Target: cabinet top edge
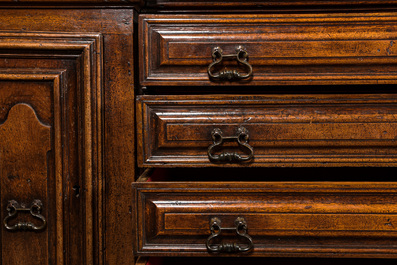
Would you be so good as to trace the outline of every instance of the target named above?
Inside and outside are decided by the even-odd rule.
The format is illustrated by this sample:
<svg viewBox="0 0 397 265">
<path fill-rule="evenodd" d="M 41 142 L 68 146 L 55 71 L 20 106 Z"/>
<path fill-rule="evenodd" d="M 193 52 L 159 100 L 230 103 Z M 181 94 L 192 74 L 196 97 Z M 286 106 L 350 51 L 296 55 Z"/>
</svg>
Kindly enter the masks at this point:
<svg viewBox="0 0 397 265">
<path fill-rule="evenodd" d="M 0 9 L 16 9 L 25 8 L 30 9 L 39 8 L 52 9 L 73 8 L 77 9 L 88 8 L 110 8 L 108 9 L 117 8 L 134 8 L 139 9 L 143 5 L 144 1 L 142 0 L 0 0 Z"/>
</svg>

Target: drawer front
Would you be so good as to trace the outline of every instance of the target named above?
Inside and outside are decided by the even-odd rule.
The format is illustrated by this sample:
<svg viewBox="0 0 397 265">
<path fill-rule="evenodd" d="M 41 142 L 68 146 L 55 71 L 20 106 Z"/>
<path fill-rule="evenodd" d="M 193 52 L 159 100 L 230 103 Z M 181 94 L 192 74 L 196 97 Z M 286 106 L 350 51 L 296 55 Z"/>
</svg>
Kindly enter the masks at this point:
<svg viewBox="0 0 397 265">
<path fill-rule="evenodd" d="M 138 99 L 137 110 L 138 142 L 138 160 L 140 166 L 244 166 L 274 166 L 278 165 L 297 166 L 381 166 L 395 166 L 397 161 L 397 126 L 396 122 L 397 108 L 397 95 L 365 95 L 290 95 L 224 96 L 143 96 Z M 239 142 L 237 138 L 241 129 L 245 130 L 247 139 Z M 219 145 L 219 138 L 213 139 L 216 130 L 223 135 L 224 141 Z M 244 158 L 239 160 L 236 155 Z M 226 137 L 236 137 L 231 139 Z"/>
<path fill-rule="evenodd" d="M 179 15 L 140 15 L 140 61 L 141 72 L 140 81 L 143 86 L 193 85 L 278 85 L 307 84 L 367 84 L 396 83 L 397 46 L 395 42 L 397 35 L 396 15 L 389 13 L 376 13 L 372 14 L 314 14 L 264 15 Z M 237 62 L 236 57 L 225 57 L 229 55 L 237 54 L 236 50 L 239 46 L 247 52 L 247 63 L 252 66 L 252 75 L 247 77 L 250 71 L 246 64 Z M 211 63 L 220 59 L 217 53 L 214 60 L 212 54 L 216 46 L 222 49 L 222 62 L 209 67 Z M 244 79 L 238 79 L 234 74 L 236 69 Z M 245 62 L 244 54 L 240 54 L 240 59 Z M 216 77 L 224 71 L 223 78 Z M 237 78 L 231 81 L 227 78 Z M 214 76 L 211 78 L 208 71 Z"/>
<path fill-rule="evenodd" d="M 327 7 L 332 8 L 344 6 L 352 7 L 353 6 L 360 6 L 383 5 L 397 4 L 397 1 L 393 0 L 392 1 L 366 0 L 362 1 L 350 0 L 326 1 L 322 0 L 310 0 L 306 1 L 298 0 L 267 0 L 269 1 L 257 0 L 246 1 L 240 0 L 233 0 L 218 2 L 213 2 L 206 0 L 190 0 L 186 1 L 174 0 L 146 0 L 147 5 L 152 7 L 167 8 L 210 8 L 214 9 L 227 8 L 239 8 L 240 11 L 243 8 L 267 8 L 282 7 L 284 11 L 286 8 L 311 6 L 311 8 L 316 7 L 326 8 Z"/>
<path fill-rule="evenodd" d="M 295 258 L 255 258 L 249 257 L 245 258 L 241 257 L 237 259 L 233 258 L 225 259 L 221 260 L 216 258 L 208 257 L 188 257 L 184 258 L 176 257 L 169 257 L 165 258 L 157 257 L 138 257 L 136 265 L 184 265 L 188 264 L 193 265 L 200 265 L 204 264 L 209 265 L 215 265 L 226 264 L 230 265 L 253 264 L 282 265 L 289 265 L 293 264 L 298 265 L 316 265 L 320 264 L 325 265 L 335 265 L 336 262 L 339 265 L 356 265 L 365 262 L 369 264 L 375 264 L 380 262 L 384 265 L 395 265 L 395 260 L 391 259 L 382 259 L 381 261 L 378 259 L 366 259 L 364 260 L 360 259 L 353 261 L 349 258 L 329 259 L 324 259 L 302 258 L 297 259 Z"/>
<path fill-rule="evenodd" d="M 133 184 L 135 195 L 137 223 L 136 253 L 140 255 L 161 255 L 165 256 L 182 255 L 196 255 L 200 256 L 217 255 L 259 256 L 292 256 L 395 257 L 397 253 L 396 237 L 397 185 L 393 183 L 327 182 L 318 183 L 232 182 L 217 183 L 201 182 L 147 182 Z M 252 248 L 246 252 L 233 249 L 230 253 L 218 252 L 210 250 L 218 245 L 237 244 L 244 246 L 249 244 L 247 238 L 237 235 L 234 229 L 226 230 L 235 227 L 235 221 L 238 217 L 246 222 L 246 233 L 252 240 Z M 210 226 L 216 217 L 222 230 L 217 240 L 211 240 Z"/>
</svg>

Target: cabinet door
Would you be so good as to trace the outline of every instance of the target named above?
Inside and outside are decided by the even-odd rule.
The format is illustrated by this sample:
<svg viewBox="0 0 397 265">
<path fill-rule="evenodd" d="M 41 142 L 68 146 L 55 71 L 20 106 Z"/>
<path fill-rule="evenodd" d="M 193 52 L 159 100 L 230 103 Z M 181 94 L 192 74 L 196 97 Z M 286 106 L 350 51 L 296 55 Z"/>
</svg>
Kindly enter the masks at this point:
<svg viewBox="0 0 397 265">
<path fill-rule="evenodd" d="M 95 110 L 99 107 L 101 78 L 100 71 L 102 38 L 100 34 L 14 33 L 0 33 L 0 188 L 2 228 L 0 232 L 2 254 L 0 264 L 89 264 L 92 254 L 94 218 L 93 213 L 93 181 L 95 174 L 93 170 L 98 150 L 94 147 L 97 142 L 100 112 Z"/>
</svg>

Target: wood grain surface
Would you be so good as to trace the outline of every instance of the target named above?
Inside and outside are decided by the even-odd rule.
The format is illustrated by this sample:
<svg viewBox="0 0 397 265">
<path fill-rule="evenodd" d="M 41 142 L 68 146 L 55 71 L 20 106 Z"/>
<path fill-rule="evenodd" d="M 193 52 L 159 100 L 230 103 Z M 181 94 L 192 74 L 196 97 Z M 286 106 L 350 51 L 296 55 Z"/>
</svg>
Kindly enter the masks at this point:
<svg viewBox="0 0 397 265">
<path fill-rule="evenodd" d="M 395 149 L 397 132 L 395 124 L 396 109 L 395 104 L 397 99 L 394 94 L 381 94 L 377 95 L 365 94 L 331 94 L 301 95 L 285 94 L 283 95 L 220 95 L 198 96 L 194 95 L 176 96 L 143 96 L 138 98 L 137 112 L 138 130 L 138 162 L 140 166 L 181 166 L 185 167 L 200 166 L 320 166 L 392 166 L 397 162 Z M 220 129 L 225 137 L 235 136 L 240 126 L 248 130 L 249 142 L 254 151 L 254 158 L 245 162 L 222 162 L 212 161 L 208 155 L 209 148 L 214 142 L 211 134 L 214 129 Z M 223 143 L 213 153 L 233 152 L 248 155 L 248 150 L 239 145 L 236 140 Z"/>
<path fill-rule="evenodd" d="M 397 31 L 395 13 L 357 13 L 353 14 L 310 14 L 226 15 L 140 15 L 140 46 L 140 81 L 143 86 L 163 86 L 178 85 L 201 86 L 218 86 L 222 85 L 235 86 L 281 85 L 392 84 L 396 83 L 396 55 L 394 43 Z M 234 54 L 240 45 L 248 52 L 248 63 L 252 65 L 253 73 L 251 77 L 240 80 L 220 80 L 209 77 L 208 68 L 213 61 L 212 50 L 216 47 L 220 47 L 225 55 Z M 248 70 L 235 60 L 224 60 L 214 71 L 235 70 L 245 74 Z"/>
<path fill-rule="evenodd" d="M 136 250 L 138 254 L 146 256 L 154 255 L 169 256 L 178 256 L 181 252 L 186 256 L 221 256 L 223 254 L 210 254 L 206 248 L 206 241 L 211 233 L 209 227 L 211 218 L 218 217 L 222 223 L 221 227 L 233 227 L 236 217 L 242 217 L 246 220 L 249 234 L 252 238 L 254 245 L 253 251 L 223 255 L 243 256 L 275 256 L 356 257 L 374 257 L 391 258 L 397 254 L 394 243 L 397 232 L 394 226 L 396 206 L 395 194 L 397 186 L 392 182 L 224 182 L 137 182 L 133 184 L 137 210 L 137 229 Z M 225 231 L 221 240 L 228 242 L 238 242 L 234 232 Z"/>
<path fill-rule="evenodd" d="M 377 6 L 382 5 L 388 6 L 397 4 L 397 1 L 389 0 L 358 0 L 360 1 L 352 0 L 311 0 L 307 1 L 295 0 L 286 0 L 282 1 L 278 0 L 271 0 L 267 1 L 257 0 L 249 1 L 233 0 L 217 2 L 205 0 L 190 0 L 186 1 L 174 0 L 146 0 L 147 5 L 159 8 L 172 8 L 176 9 L 197 8 L 228 8 L 226 7 L 241 9 L 249 7 L 257 10 L 266 9 L 277 7 L 287 8 L 296 7 L 303 7 L 308 6 L 309 8 L 320 7 L 324 9 L 328 8 L 346 6 L 351 9 L 355 8 L 356 9 L 373 5 Z M 292 9 L 288 11 L 294 10 Z"/>
<path fill-rule="evenodd" d="M 52 236 L 48 238 L 48 248 L 43 244 L 48 255 L 36 264 L 134 264 L 134 257 L 125 253 L 132 253 L 131 202 L 119 199 L 132 197 L 129 185 L 134 179 L 134 124 L 133 55 L 133 24 L 134 10 L 127 9 L 20 9 L 1 9 L 0 38 L 1 53 L 0 58 L 0 122 L 5 121 L 10 108 L 16 104 L 25 103 L 32 107 L 40 121 L 52 127 L 51 134 L 51 151 L 48 156 L 48 184 L 49 191 L 46 198 L 49 224 L 48 229 Z M 3 207 L 6 199 L 2 197 Z M 120 227 L 119 222 L 125 225 Z"/>
</svg>

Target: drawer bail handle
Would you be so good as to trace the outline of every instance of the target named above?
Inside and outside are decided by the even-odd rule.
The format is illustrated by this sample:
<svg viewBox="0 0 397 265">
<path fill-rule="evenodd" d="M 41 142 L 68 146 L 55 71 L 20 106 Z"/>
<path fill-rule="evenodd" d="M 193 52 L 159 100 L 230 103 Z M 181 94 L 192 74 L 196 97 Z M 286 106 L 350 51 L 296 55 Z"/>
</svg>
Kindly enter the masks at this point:
<svg viewBox="0 0 397 265">
<path fill-rule="evenodd" d="M 243 162 L 251 160 L 253 157 L 253 147 L 248 144 L 249 137 L 247 129 L 243 127 L 239 127 L 237 131 L 237 136 L 229 136 L 227 137 L 223 136 L 223 132 L 218 128 L 214 129 L 211 134 L 213 140 L 213 144 L 209 146 L 208 151 L 208 155 L 210 160 L 216 162 L 230 162 L 228 163 L 237 162 Z M 236 140 L 238 144 L 250 153 L 247 155 L 243 155 L 233 152 L 234 153 L 224 152 L 218 155 L 214 154 L 215 149 L 222 145 L 224 141 L 232 141 Z"/>
<path fill-rule="evenodd" d="M 207 240 L 206 244 L 207 250 L 211 253 L 226 253 L 247 252 L 253 248 L 253 244 L 252 239 L 247 233 L 247 224 L 244 218 L 240 217 L 236 218 L 235 223 L 235 227 L 231 227 L 221 228 L 221 220 L 217 217 L 213 217 L 210 222 L 210 226 L 211 234 Z M 224 242 L 216 244 L 212 243 L 216 238 L 220 236 L 223 230 L 235 230 L 237 236 L 248 243 L 243 244 L 239 243 L 224 243 Z"/>
<path fill-rule="evenodd" d="M 27 207 L 23 204 L 19 204 L 16 200 L 9 200 L 7 207 L 8 214 L 4 220 L 4 225 L 7 230 L 12 231 L 22 230 L 25 231 L 36 231 L 43 230 L 46 225 L 46 219 L 41 215 L 42 205 L 41 200 L 36 199 L 31 203 L 29 207 Z M 18 222 L 13 225 L 8 225 L 8 221 L 16 216 L 19 212 L 30 212 L 31 215 L 41 220 L 42 224 L 38 226 L 30 222 Z"/>
<path fill-rule="evenodd" d="M 230 81 L 235 80 L 239 80 L 248 78 L 252 75 L 253 69 L 252 71 L 252 66 L 248 62 L 248 53 L 242 46 L 238 46 L 236 50 L 236 54 L 232 54 L 224 55 L 222 48 L 218 47 L 213 48 L 212 55 L 213 61 L 208 67 L 208 72 L 209 76 L 213 79 L 228 80 Z M 218 72 L 212 72 L 216 65 L 220 64 L 224 59 L 229 59 L 235 57 L 236 60 L 247 68 L 247 74 L 242 74 L 236 70 L 229 70 L 225 69 Z"/>
</svg>

